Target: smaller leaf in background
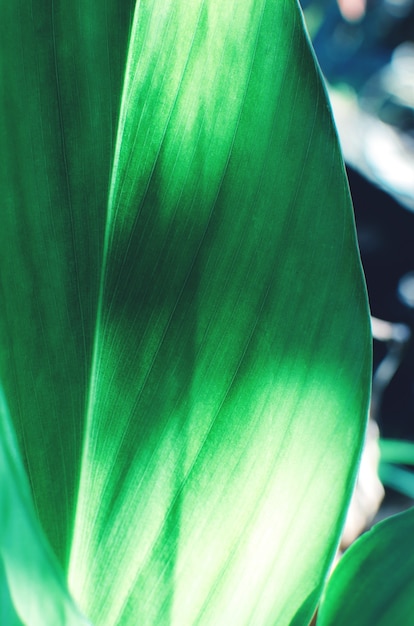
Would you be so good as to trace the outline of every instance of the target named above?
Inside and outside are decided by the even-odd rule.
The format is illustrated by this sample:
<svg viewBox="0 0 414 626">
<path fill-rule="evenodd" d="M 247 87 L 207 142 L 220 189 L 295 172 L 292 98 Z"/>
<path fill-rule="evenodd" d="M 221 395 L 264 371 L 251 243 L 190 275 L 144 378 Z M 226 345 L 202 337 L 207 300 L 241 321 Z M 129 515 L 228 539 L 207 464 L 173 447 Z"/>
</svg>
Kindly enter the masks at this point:
<svg viewBox="0 0 414 626">
<path fill-rule="evenodd" d="M 409 498 L 414 498 L 414 473 L 406 468 L 400 467 L 391 463 L 382 462 L 380 466 L 380 477 L 383 483 L 388 487 L 396 491 Z"/>
<path fill-rule="evenodd" d="M 380 439 L 380 449 L 381 459 L 379 471 L 382 482 L 387 486 L 410 498 L 414 498 L 414 475 L 413 471 L 395 464 L 414 465 L 414 443 L 409 441 L 390 439 Z"/>
<path fill-rule="evenodd" d="M 360 626 L 402 626 L 413 623 L 414 611 L 414 507 L 401 514 L 391 517 L 375 526 L 351 546 L 334 571 L 326 589 L 319 611 L 317 626 L 347 626 L 354 624 Z"/>
<path fill-rule="evenodd" d="M 414 465 L 414 442 L 401 440 L 389 439 L 380 439 L 380 444 L 381 462 L 386 463 L 398 463 L 410 465 Z"/>
<path fill-rule="evenodd" d="M 1 624 L 9 626 L 19 626 L 23 623 L 32 626 L 87 626 L 88 622 L 81 615 L 67 591 L 63 576 L 38 523 L 31 498 L 29 485 L 21 462 L 15 437 L 11 424 L 11 420 L 2 389 L 0 388 L 0 575 L 0 612 Z"/>
</svg>

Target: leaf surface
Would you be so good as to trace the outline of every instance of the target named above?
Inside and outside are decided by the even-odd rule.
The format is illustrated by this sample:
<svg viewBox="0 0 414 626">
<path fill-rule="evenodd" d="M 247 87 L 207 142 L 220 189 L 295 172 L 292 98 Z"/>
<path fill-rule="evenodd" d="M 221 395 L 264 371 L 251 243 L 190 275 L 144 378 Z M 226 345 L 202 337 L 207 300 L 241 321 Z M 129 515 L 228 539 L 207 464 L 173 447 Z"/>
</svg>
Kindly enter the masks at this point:
<svg viewBox="0 0 414 626">
<path fill-rule="evenodd" d="M 364 626 L 375 624 L 379 626 L 392 626 L 396 624 L 411 624 L 414 612 L 414 544 L 413 539 L 414 517 L 414 508 L 405 512 L 391 517 L 379 523 L 354 543 L 344 555 L 334 571 L 326 589 L 318 615 L 318 626 L 343 626 L 353 624 Z"/>
<path fill-rule="evenodd" d="M 0 359 L 1 377 L 32 486 L 35 503 L 41 522 L 60 561 L 65 564 L 68 558 L 80 464 L 85 407 L 87 399 L 101 266 L 108 191 L 132 8 L 129 1 L 62 2 L 17 0 L 11 3 L 1 2 L 0 35 L 0 95 L 1 99 L 0 132 L 0 183 L 2 204 L 0 234 Z"/>
<path fill-rule="evenodd" d="M 66 589 L 66 583 L 48 543 L 45 539 L 36 517 L 25 472 L 21 463 L 8 409 L 5 400 L 3 391 L 0 387 L 0 548 L 1 552 L 0 567 L 0 615 L 5 626 L 20 626 L 24 624 L 48 624 L 58 626 L 89 626 L 87 622 L 77 609 Z"/>
<path fill-rule="evenodd" d="M 0 264 L 3 313 L 0 317 L 2 376 L 42 524 L 68 575 L 70 587 L 85 614 L 97 625 L 274 624 L 304 624 L 310 619 L 335 550 L 352 488 L 365 427 L 370 375 L 369 321 L 348 189 L 325 92 L 304 32 L 300 11 L 295 2 L 144 0 L 129 12 L 111 3 L 42 4 L 35 18 L 23 4 L 5 44 L 13 67 L 7 66 L 2 108 L 9 113 L 2 130 L 2 154 L 10 155 L 3 183 L 5 203 Z M 7 109 L 8 96 L 18 108 Z"/>
</svg>

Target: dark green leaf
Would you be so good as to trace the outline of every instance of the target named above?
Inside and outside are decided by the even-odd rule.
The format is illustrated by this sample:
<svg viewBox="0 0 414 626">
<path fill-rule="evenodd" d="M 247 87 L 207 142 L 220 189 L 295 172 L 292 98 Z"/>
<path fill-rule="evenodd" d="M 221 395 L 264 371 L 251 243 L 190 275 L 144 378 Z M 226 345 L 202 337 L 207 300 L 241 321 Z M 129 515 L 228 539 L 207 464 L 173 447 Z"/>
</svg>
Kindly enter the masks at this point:
<svg viewBox="0 0 414 626">
<path fill-rule="evenodd" d="M 334 571 L 328 585 L 319 612 L 317 626 L 348 626 L 353 623 L 362 626 L 384 626 L 407 625 L 412 623 L 414 614 L 414 508 L 401 514 L 396 515 L 378 524 L 354 543 L 345 554 Z"/>
</svg>

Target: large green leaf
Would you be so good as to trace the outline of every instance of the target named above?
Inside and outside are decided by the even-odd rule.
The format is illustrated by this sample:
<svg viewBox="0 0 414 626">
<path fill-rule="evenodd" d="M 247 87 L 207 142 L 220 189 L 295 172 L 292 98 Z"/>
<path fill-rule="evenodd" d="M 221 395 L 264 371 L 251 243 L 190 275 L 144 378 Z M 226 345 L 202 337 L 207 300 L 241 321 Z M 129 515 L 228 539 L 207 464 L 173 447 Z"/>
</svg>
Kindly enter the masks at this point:
<svg viewBox="0 0 414 626">
<path fill-rule="evenodd" d="M 364 433 L 370 374 L 369 322 L 348 189 L 326 96 L 306 38 L 299 9 L 294 1 L 142 0 L 133 10 L 128 3 L 102 2 L 2 3 L 2 81 L 1 153 L 6 164 L 2 176 L 0 371 L 43 528 L 69 577 L 70 588 L 85 614 L 98 626 L 221 624 L 306 624 L 313 611 L 338 541 L 352 488 Z M 22 606 L 27 590 L 23 584 L 16 606 Z"/>
<path fill-rule="evenodd" d="M 380 522 L 353 544 L 345 554 L 334 571 L 324 595 L 317 622 L 318 626 L 347 626 L 352 623 L 361 626 L 393 626 L 397 624 L 404 626 L 412 623 L 414 615 L 414 508 Z"/>
</svg>

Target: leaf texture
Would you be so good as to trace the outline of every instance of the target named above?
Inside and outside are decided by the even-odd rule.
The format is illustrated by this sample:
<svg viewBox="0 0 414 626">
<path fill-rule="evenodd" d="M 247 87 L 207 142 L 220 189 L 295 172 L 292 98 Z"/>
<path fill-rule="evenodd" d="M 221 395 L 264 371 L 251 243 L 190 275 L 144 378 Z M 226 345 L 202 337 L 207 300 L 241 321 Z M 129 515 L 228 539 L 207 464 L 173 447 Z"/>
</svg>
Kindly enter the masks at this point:
<svg viewBox="0 0 414 626">
<path fill-rule="evenodd" d="M 345 554 L 334 571 L 326 589 L 318 616 L 318 626 L 340 626 L 354 623 L 363 626 L 392 626 L 396 624 L 411 624 L 414 613 L 414 555 L 413 544 L 414 508 L 405 512 L 391 517 L 377 524 L 373 528 L 354 543 Z"/>
<path fill-rule="evenodd" d="M 1 558 L 0 563 L 1 609 L 2 624 L 6 626 L 21 626 L 21 624 L 47 624 L 59 626 L 89 626 L 87 622 L 75 606 L 66 588 L 65 580 L 57 565 L 56 560 L 40 528 L 34 511 L 27 479 L 19 457 L 17 445 L 3 392 L 0 388 L 0 538 Z"/>
<path fill-rule="evenodd" d="M 43 526 L 61 562 L 67 563 L 78 477 L 83 433 L 83 420 L 89 381 L 110 173 L 132 7 L 128 0 L 122 3 L 110 2 L 57 2 L 38 0 L 30 3 L 18 0 L 12 3 L 1 2 L 0 36 L 1 110 L 0 122 L 1 156 L 0 182 L 2 203 L 0 237 L 0 296 L 1 300 L 0 345 L 1 376 L 32 485 L 36 505 Z"/>
<path fill-rule="evenodd" d="M 86 616 L 96 625 L 239 625 L 304 624 L 310 619 L 335 550 L 352 488 L 364 433 L 370 378 L 370 339 L 366 297 L 357 249 L 349 193 L 326 95 L 306 37 L 299 9 L 292 0 L 203 1 L 143 0 L 137 4 L 44 2 L 30 8 L 23 2 L 1 7 L 13 26 L 4 36 L 1 151 L 8 157 L 2 183 L 0 370 L 43 529 L 68 576 L 70 588 Z"/>
</svg>

